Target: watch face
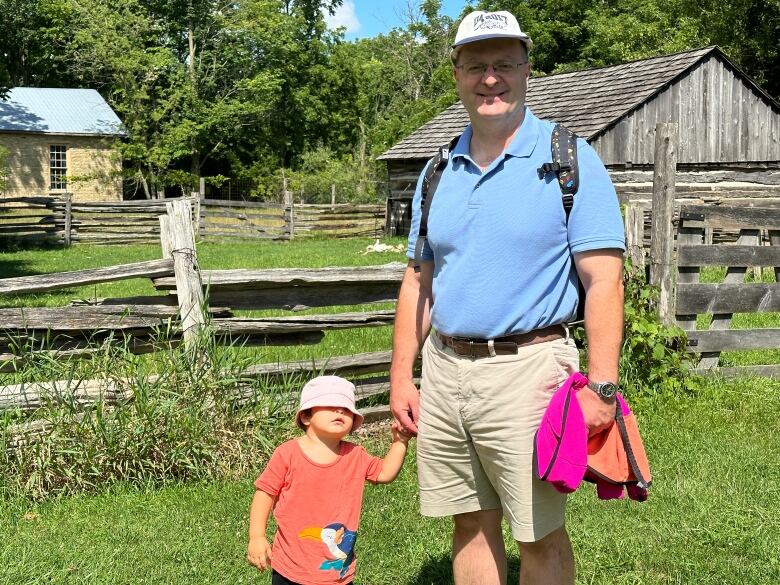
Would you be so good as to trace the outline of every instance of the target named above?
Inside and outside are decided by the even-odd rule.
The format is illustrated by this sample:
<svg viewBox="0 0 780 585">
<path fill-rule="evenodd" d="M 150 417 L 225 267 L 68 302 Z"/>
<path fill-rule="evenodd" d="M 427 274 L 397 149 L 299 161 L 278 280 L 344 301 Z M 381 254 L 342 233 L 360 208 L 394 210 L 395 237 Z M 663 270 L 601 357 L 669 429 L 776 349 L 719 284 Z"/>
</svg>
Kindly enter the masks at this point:
<svg viewBox="0 0 780 585">
<path fill-rule="evenodd" d="M 606 398 L 612 398 L 616 393 L 618 389 L 614 383 L 610 382 L 606 382 L 599 385 L 598 393 L 603 397 Z"/>
</svg>

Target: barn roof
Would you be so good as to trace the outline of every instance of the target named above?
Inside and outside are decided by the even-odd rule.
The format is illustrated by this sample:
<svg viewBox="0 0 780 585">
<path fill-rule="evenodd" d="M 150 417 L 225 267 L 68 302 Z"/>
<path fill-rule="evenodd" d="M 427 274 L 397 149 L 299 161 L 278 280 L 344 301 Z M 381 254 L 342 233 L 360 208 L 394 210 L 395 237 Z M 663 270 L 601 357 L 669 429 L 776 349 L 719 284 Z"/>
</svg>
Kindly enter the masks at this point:
<svg viewBox="0 0 780 585">
<path fill-rule="evenodd" d="M 526 102 L 537 117 L 562 123 L 581 137 L 591 140 L 664 89 L 711 54 L 715 54 L 724 60 L 760 93 L 777 106 L 776 102 L 734 66 L 716 45 L 612 66 L 588 69 L 540 77 L 532 77 L 529 82 Z M 469 120 L 462 103 L 457 102 L 378 157 L 381 160 L 404 159 L 426 159 L 434 155 L 439 146 L 446 143 L 463 131 Z"/>
<path fill-rule="evenodd" d="M 120 119 L 97 91 L 89 89 L 15 87 L 10 90 L 5 101 L 0 100 L 0 132 L 25 132 L 61 135 L 106 136 L 121 136 L 125 135 Z"/>
</svg>

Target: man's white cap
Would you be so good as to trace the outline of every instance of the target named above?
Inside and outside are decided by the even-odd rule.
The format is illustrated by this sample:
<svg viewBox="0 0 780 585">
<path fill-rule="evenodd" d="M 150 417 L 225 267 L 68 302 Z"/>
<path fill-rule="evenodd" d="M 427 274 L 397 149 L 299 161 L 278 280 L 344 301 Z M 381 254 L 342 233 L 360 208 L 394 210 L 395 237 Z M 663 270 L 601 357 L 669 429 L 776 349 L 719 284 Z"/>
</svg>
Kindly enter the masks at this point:
<svg viewBox="0 0 780 585">
<path fill-rule="evenodd" d="M 533 44 L 529 36 L 521 30 L 517 20 L 509 11 L 488 12 L 484 11 L 474 11 L 463 18 L 459 25 L 455 40 L 452 46 L 453 50 L 464 44 L 491 38 L 512 38 L 517 39 L 524 43 L 527 53 L 531 50 Z"/>
</svg>

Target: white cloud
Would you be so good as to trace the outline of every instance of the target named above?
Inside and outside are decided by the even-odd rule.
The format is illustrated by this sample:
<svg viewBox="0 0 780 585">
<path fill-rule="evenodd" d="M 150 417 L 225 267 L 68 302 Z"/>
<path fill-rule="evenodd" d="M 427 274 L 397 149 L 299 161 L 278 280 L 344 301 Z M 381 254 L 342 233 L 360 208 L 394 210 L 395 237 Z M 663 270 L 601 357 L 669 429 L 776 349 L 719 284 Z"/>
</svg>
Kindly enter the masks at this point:
<svg viewBox="0 0 780 585">
<path fill-rule="evenodd" d="M 334 15 L 330 15 L 326 10 L 324 14 L 325 21 L 329 29 L 336 29 L 340 27 L 345 27 L 347 34 L 356 33 L 361 29 L 361 25 L 355 13 L 355 8 L 353 0 L 345 0 L 336 10 Z"/>
</svg>

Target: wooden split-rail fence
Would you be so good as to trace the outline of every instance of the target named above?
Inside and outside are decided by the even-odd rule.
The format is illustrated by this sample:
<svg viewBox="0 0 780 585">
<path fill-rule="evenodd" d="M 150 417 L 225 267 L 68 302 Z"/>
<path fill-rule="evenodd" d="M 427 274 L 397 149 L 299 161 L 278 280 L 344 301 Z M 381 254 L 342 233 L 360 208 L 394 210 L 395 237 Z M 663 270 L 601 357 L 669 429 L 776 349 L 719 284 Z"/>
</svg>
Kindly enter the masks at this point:
<svg viewBox="0 0 780 585">
<path fill-rule="evenodd" d="M 69 193 L 60 197 L 47 196 L 33 197 L 0 197 L 0 243 L 50 243 L 68 246 L 73 243 L 116 244 L 157 242 L 160 236 L 158 217 L 166 212 L 167 200 L 101 202 L 75 201 Z M 213 200 L 193 196 L 185 199 L 191 206 L 197 240 L 229 238 L 285 240 L 308 236 L 349 237 L 357 236 L 378 237 L 384 233 L 385 210 L 383 205 L 337 203 L 329 204 L 296 204 L 291 197 L 285 204 L 258 202 L 244 202 Z"/>
<path fill-rule="evenodd" d="M 0 294 L 41 292 L 92 283 L 139 277 L 151 278 L 162 295 L 101 300 L 98 304 L 53 308 L 0 310 L 0 368 L 8 372 L 18 368 L 28 353 L 18 348 L 34 348 L 58 358 L 89 358 L 96 350 L 96 343 L 121 343 L 130 351 L 141 353 L 184 342 L 185 346 L 205 328 L 221 342 L 255 345 L 290 345 L 318 343 L 327 331 L 336 329 L 389 326 L 394 318 L 392 310 L 256 318 L 234 317 L 233 309 L 294 309 L 395 302 L 404 264 L 349 268 L 200 271 L 197 262 L 192 202 L 184 199 L 166 202 L 166 214 L 158 219 L 163 257 L 159 260 L 107 268 L 0 280 Z M 675 197 L 674 127 L 657 130 L 656 168 L 652 208 L 634 203 L 626 209 L 628 251 L 636 264 L 648 266 L 652 281 L 661 289 L 660 309 L 663 320 L 687 330 L 689 349 L 702 355 L 699 370 L 734 375 L 744 372 L 780 376 L 780 365 L 771 364 L 742 368 L 719 368 L 721 352 L 780 348 L 780 329 L 732 329 L 733 313 L 780 312 L 780 285 L 776 284 L 780 257 L 780 209 L 718 205 L 701 206 L 681 205 Z M 245 372 L 246 377 L 262 377 L 271 382 L 296 374 L 305 377 L 324 372 L 337 373 L 355 381 L 360 399 L 387 393 L 390 352 L 377 352 L 312 361 L 258 365 Z M 66 396 L 82 405 L 99 400 L 133 400 L 116 380 L 59 381 L 0 386 L 0 409 L 12 408 L 32 413 L 46 400 Z M 702 266 L 727 266 L 726 280 L 721 283 L 699 282 Z M 743 282 L 752 267 L 772 267 L 776 282 Z M 707 241 L 708 230 L 724 230 L 738 235 L 735 243 Z M 366 409 L 368 420 L 388 415 L 387 403 Z M 697 328 L 697 315 L 714 315 L 708 330 Z M 44 432 L 46 421 L 30 422 L 27 430 Z M 204 289 L 208 288 L 208 306 L 204 300 Z M 237 388 L 237 399 L 247 399 Z"/>
<path fill-rule="evenodd" d="M 141 277 L 150 278 L 162 295 L 108 299 L 56 308 L 0 308 L 0 371 L 18 372 L 32 351 L 43 352 L 56 359 L 88 359 L 101 350 L 102 344 L 113 343 L 132 353 L 144 353 L 191 342 L 204 331 L 223 344 L 260 345 L 295 345 L 319 343 L 327 330 L 389 326 L 394 322 L 394 310 L 380 310 L 254 318 L 233 316 L 236 309 L 299 309 L 395 302 L 405 263 L 349 268 L 240 270 L 199 270 L 190 201 L 179 200 L 166 202 L 167 214 L 159 218 L 163 259 L 97 269 L 4 279 L 0 280 L 0 294 L 13 295 L 56 290 L 82 285 Z M 328 371 L 354 380 L 360 400 L 387 392 L 390 353 L 385 351 L 301 362 L 257 365 L 242 373 L 241 379 L 261 378 L 272 386 L 294 376 L 308 377 Z M 0 387 L 0 410 L 12 409 L 32 415 L 43 403 L 60 400 L 83 405 L 100 400 L 111 402 L 133 400 L 125 385 L 116 380 L 60 380 L 48 382 L 37 381 Z M 34 419 L 18 429 L 22 444 L 47 430 L 48 422 Z M 363 409 L 368 421 L 389 415 L 387 404 Z M 235 400 L 248 400 L 251 392 L 238 385 Z"/>
</svg>

